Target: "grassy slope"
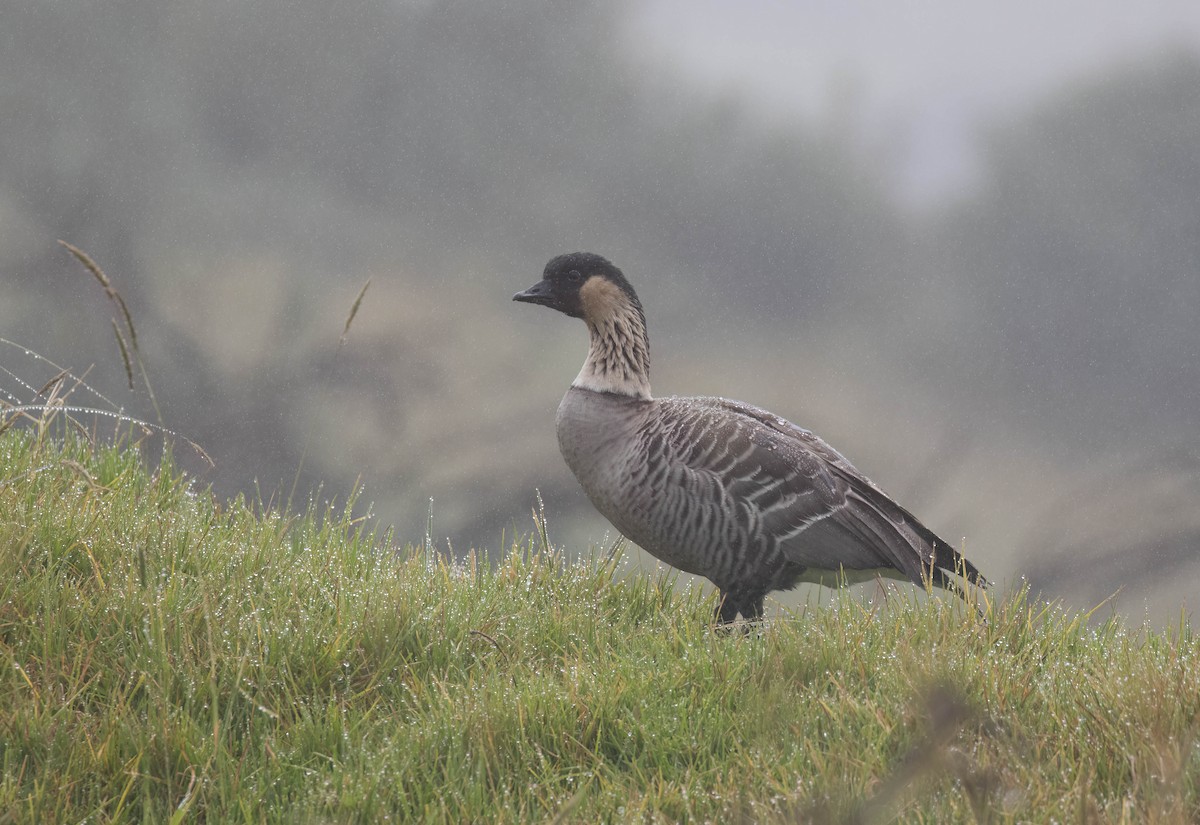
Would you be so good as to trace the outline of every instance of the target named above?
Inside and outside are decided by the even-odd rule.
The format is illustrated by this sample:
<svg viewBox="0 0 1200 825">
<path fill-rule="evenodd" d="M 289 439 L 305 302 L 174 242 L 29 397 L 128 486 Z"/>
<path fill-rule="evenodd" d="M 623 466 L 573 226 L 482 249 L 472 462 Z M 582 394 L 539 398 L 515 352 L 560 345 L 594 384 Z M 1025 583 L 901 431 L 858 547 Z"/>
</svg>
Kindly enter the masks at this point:
<svg viewBox="0 0 1200 825">
<path fill-rule="evenodd" d="M 391 539 L 333 509 L 289 516 L 237 501 L 221 503 L 182 480 L 167 460 L 148 473 L 137 453 L 12 430 L 0 436 L 0 698 L 0 822 L 229 821 L 441 821 L 752 820 L 904 817 L 906 821 L 1185 821 L 1200 817 L 1200 645 L 1187 627 L 1166 633 L 1087 623 L 1015 596 L 991 606 L 987 622 L 951 599 L 898 596 L 872 608 L 852 594 L 746 634 L 713 631 L 710 598 L 640 574 L 623 577 L 600 556 L 573 563 L 526 542 L 499 564 L 450 564 L 417 551 L 393 552 Z"/>
</svg>

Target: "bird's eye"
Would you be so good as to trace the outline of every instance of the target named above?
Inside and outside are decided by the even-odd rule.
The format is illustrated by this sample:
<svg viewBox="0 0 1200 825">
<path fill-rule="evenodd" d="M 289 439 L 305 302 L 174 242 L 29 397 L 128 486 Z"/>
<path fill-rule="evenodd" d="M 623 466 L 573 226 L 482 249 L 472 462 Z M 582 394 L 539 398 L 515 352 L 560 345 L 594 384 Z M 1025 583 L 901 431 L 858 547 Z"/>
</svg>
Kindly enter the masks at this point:
<svg viewBox="0 0 1200 825">
<path fill-rule="evenodd" d="M 572 282 L 578 282 L 582 279 L 582 275 L 580 271 L 576 270 L 572 270 L 567 273 L 568 279 Z"/>
</svg>

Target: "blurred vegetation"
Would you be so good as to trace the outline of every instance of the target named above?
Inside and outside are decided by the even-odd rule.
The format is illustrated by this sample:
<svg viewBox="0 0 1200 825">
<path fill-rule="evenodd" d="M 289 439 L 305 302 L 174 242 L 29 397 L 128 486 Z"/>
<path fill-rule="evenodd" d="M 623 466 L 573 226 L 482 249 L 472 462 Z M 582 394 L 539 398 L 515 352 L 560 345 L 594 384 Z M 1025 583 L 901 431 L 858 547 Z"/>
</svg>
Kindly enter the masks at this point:
<svg viewBox="0 0 1200 825">
<path fill-rule="evenodd" d="M 1195 320 L 1200 303 L 1200 161 L 1200 62 L 1190 55 L 1173 54 L 1139 70 L 1114 72 L 1064 91 L 1017 123 L 998 128 L 988 142 L 988 179 L 982 191 L 947 215 L 941 244 L 953 258 L 953 270 L 971 272 L 970 295 L 976 319 L 991 319 L 982 332 L 998 388 L 1026 399 L 1029 417 L 1087 423 L 1064 434 L 1085 437 L 1125 435 L 1131 427 L 1150 434 L 1156 429 L 1195 425 L 1200 407 L 1200 362 L 1195 358 L 1200 332 Z M 1054 386 L 1054 393 L 1028 391 L 1046 385 Z"/>
<path fill-rule="evenodd" d="M 91 254 L 119 287 L 138 323 L 142 354 L 169 427 L 202 443 L 218 464 L 207 476 L 221 492 L 286 490 L 305 453 L 303 487 L 347 488 L 360 478 L 380 515 L 403 526 L 423 525 L 432 495 L 438 531 L 466 546 L 493 546 L 541 487 L 551 512 L 595 521 L 555 452 L 552 406 L 584 354 L 582 331 L 507 303 L 553 253 L 585 247 L 609 255 L 628 271 L 650 312 L 658 391 L 739 396 L 814 427 L 945 534 L 968 536 L 990 578 L 1029 574 L 1037 587 L 1091 601 L 1129 583 L 1121 604 L 1136 611 L 1151 596 L 1168 616 L 1196 580 L 1195 451 L 1197 368 L 1200 253 L 1200 59 L 1183 53 L 1127 64 L 1065 89 L 990 131 L 985 180 L 970 194 L 928 214 L 910 214 L 890 197 L 888 169 L 865 155 L 847 124 L 768 125 L 737 99 L 712 99 L 672 78 L 625 36 L 623 4 L 365 3 L 350 8 L 276 0 L 241 7 L 117 0 L 99 6 L 25 2 L 6 8 L 0 38 L 0 322 L 5 336 L 74 369 L 135 415 L 155 419 L 144 394 L 117 396 L 124 380 L 102 293 L 54 242 L 61 237 Z M 2 363 L 34 389 L 54 371 L 13 348 Z M 335 347 L 346 311 L 367 276 L 374 282 L 345 349 Z M 1122 558 L 1132 535 L 1140 550 L 1121 569 L 1092 560 Z M 28 389 L 6 382 L 5 400 L 28 400 Z"/>
</svg>

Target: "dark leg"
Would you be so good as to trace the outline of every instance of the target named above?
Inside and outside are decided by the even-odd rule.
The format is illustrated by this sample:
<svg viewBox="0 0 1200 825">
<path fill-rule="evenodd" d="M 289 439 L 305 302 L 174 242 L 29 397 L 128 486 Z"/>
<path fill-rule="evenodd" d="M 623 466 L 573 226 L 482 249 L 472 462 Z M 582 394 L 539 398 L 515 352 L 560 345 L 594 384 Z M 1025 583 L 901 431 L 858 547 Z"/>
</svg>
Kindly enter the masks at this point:
<svg viewBox="0 0 1200 825">
<path fill-rule="evenodd" d="M 747 596 L 743 594 L 736 594 L 729 592 L 722 592 L 722 598 L 717 608 L 715 618 L 722 624 L 727 624 L 735 621 L 739 613 L 748 621 L 755 622 L 761 620 L 764 610 L 764 596 L 760 595 Z"/>
<path fill-rule="evenodd" d="M 751 622 L 757 622 L 761 620 L 764 612 L 764 606 L 765 596 L 759 595 L 748 599 L 743 602 L 741 608 L 741 612 L 744 618 Z"/>
<path fill-rule="evenodd" d="M 715 615 L 716 620 L 721 624 L 729 624 L 736 620 L 739 610 L 739 606 L 737 602 L 731 594 L 726 592 L 722 592 L 721 599 L 718 604 Z"/>
</svg>

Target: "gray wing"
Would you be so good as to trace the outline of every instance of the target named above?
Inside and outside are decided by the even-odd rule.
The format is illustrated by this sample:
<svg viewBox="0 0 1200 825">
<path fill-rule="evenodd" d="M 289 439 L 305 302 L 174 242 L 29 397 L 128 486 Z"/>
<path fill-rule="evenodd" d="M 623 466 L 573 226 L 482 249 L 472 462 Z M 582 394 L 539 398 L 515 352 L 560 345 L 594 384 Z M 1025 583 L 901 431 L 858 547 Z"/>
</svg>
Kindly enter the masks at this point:
<svg viewBox="0 0 1200 825">
<path fill-rule="evenodd" d="M 727 399 L 696 399 L 715 412 L 710 421 L 735 433 L 726 460 L 708 467 L 723 476 L 725 488 L 751 522 L 750 528 L 770 537 L 788 559 L 809 569 L 861 571 L 891 568 L 918 585 L 928 581 L 954 589 L 952 576 L 963 572 L 972 583 L 987 585 L 977 569 L 857 470 L 845 457 L 811 432 L 760 408 Z"/>
</svg>

